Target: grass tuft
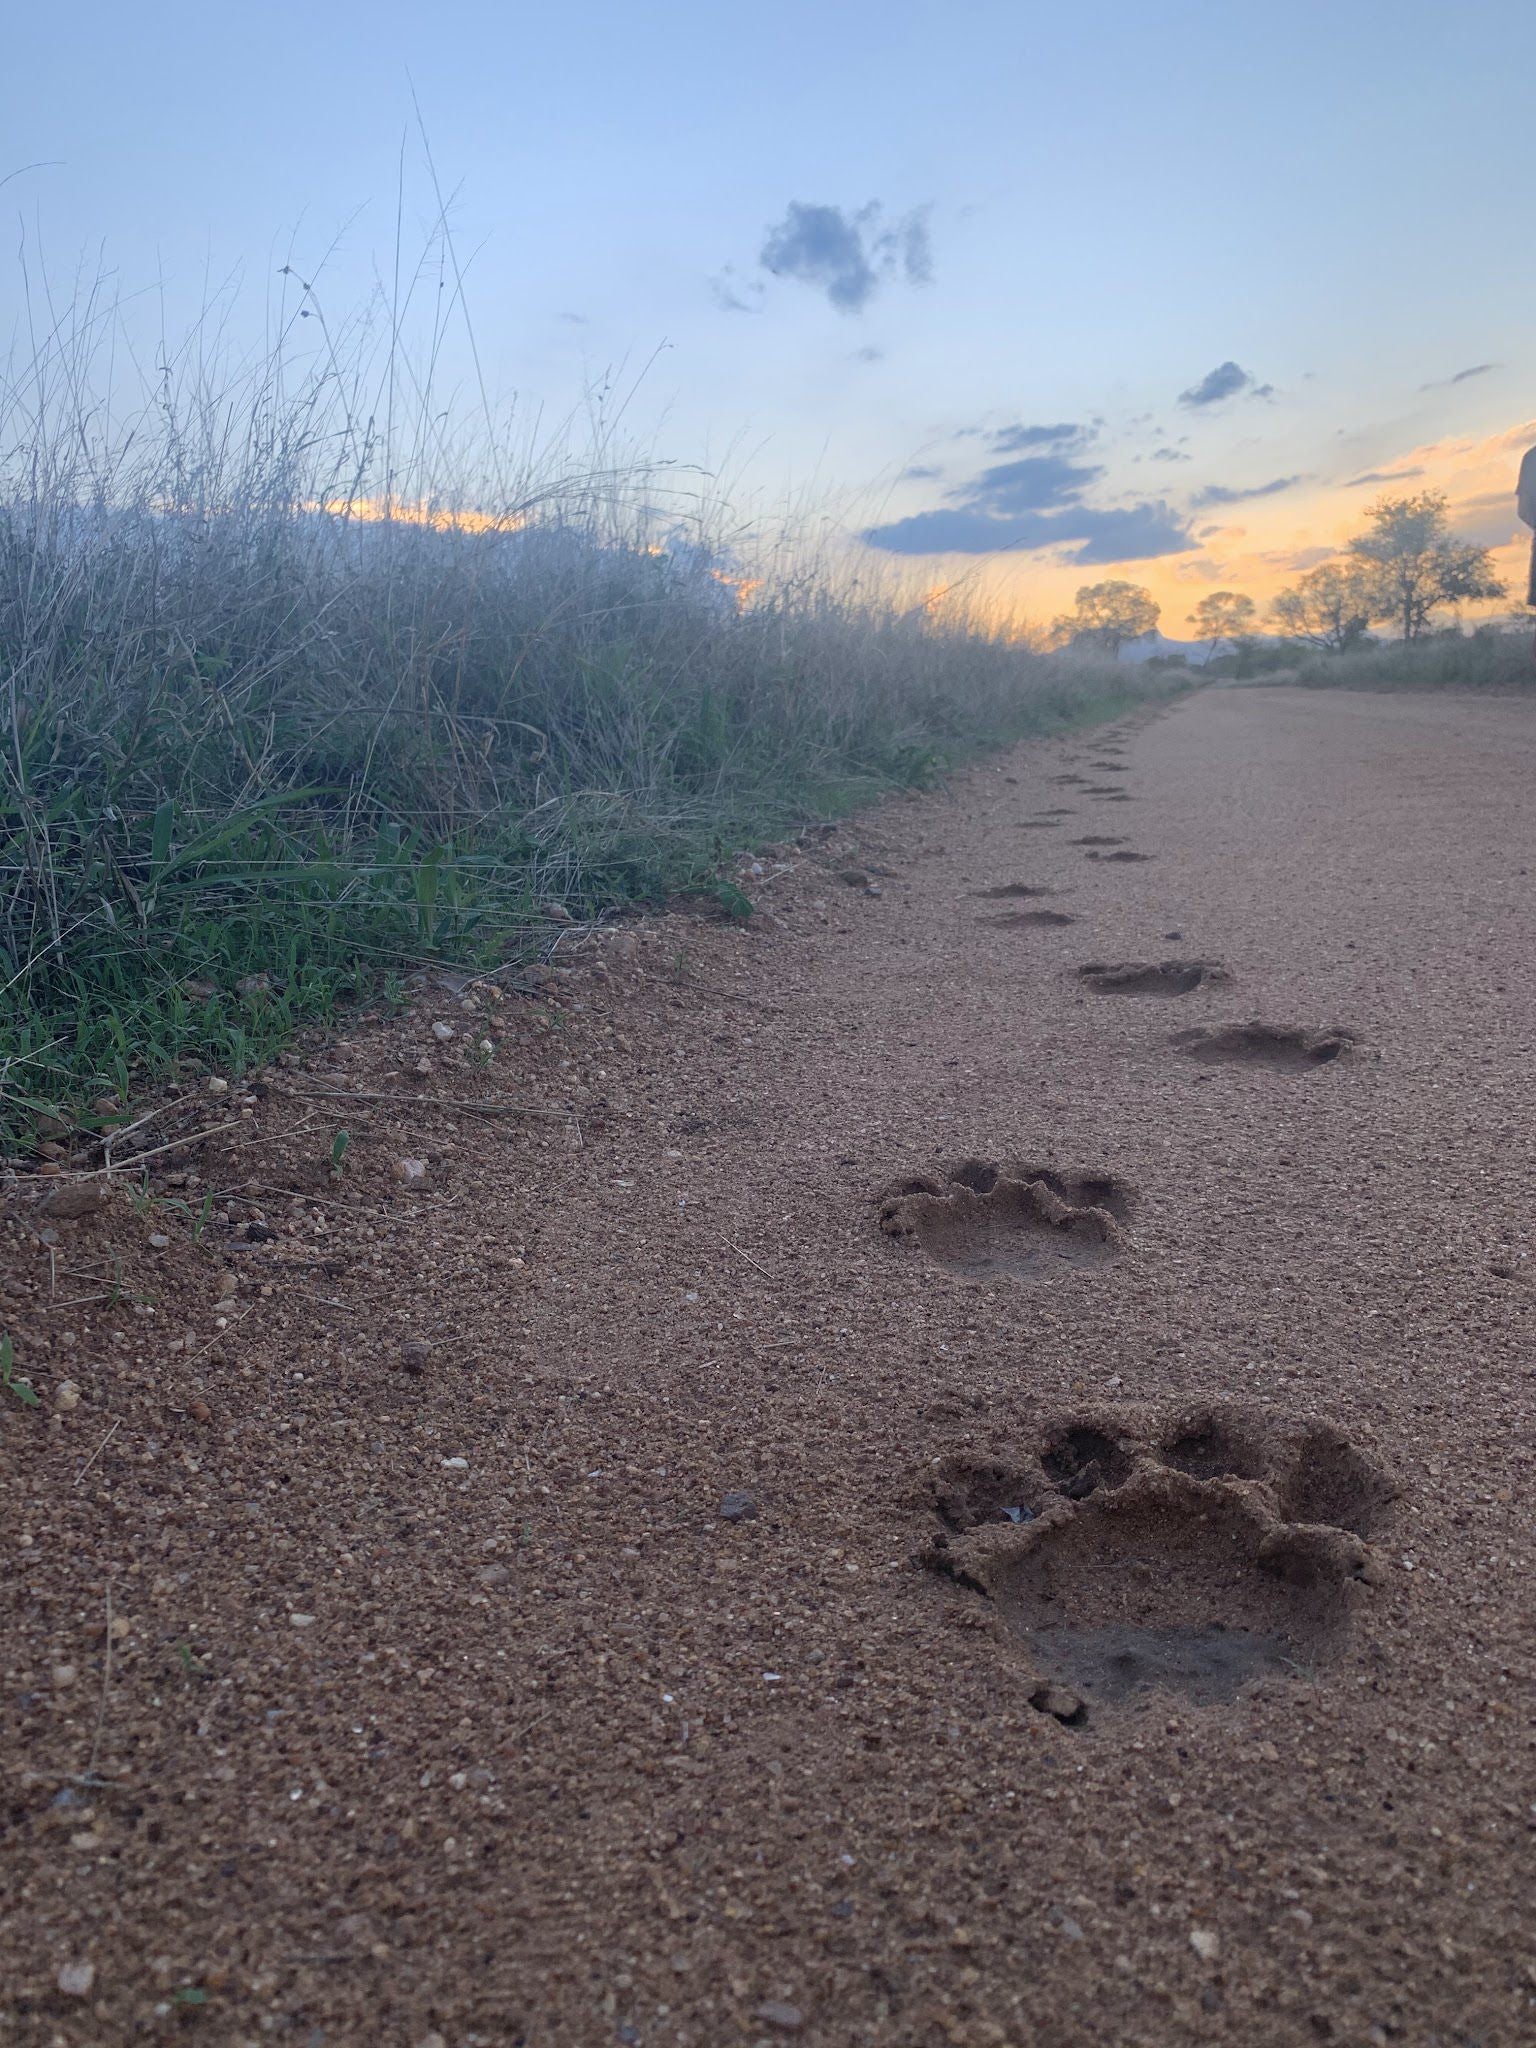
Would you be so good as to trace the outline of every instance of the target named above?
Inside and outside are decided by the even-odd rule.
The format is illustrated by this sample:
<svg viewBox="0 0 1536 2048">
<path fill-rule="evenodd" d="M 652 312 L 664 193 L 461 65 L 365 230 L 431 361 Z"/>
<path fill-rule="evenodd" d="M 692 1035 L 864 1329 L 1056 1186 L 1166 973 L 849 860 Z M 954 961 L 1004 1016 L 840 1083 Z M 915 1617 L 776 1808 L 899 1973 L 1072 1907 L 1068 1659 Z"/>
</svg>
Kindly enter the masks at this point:
<svg viewBox="0 0 1536 2048">
<path fill-rule="evenodd" d="M 1040 654 L 963 610 L 715 537 L 719 519 L 665 495 L 657 465 L 547 451 L 508 481 L 506 455 L 470 479 L 445 455 L 428 377 L 420 381 L 423 426 L 376 443 L 363 365 L 343 376 L 329 348 L 306 365 L 283 352 L 221 383 L 203 354 L 170 352 L 136 412 L 92 383 L 105 323 L 93 303 L 55 327 L 0 392 L 0 1149 L 103 1124 L 182 1069 L 242 1073 L 299 1031 L 433 961 L 480 967 L 539 950 L 551 901 L 587 916 L 704 887 L 738 916 L 751 906 L 720 873 L 738 849 L 899 787 L 923 787 L 967 755 L 1179 687 L 1170 677 Z"/>
</svg>

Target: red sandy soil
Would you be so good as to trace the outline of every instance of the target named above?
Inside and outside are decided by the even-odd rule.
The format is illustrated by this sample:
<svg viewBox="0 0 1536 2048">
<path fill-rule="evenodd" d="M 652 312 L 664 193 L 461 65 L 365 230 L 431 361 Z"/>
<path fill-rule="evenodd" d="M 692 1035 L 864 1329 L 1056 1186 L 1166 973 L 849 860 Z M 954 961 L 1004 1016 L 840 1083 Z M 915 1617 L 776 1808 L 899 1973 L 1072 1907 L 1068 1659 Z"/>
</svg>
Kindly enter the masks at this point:
<svg viewBox="0 0 1536 2048">
<path fill-rule="evenodd" d="M 119 1150 L 234 1124 L 152 1160 L 154 1201 L 50 1220 L 34 1180 L 13 1185 L 0 1244 L 0 1320 L 42 1405 L 0 1396 L 4 1514 L 0 2041 L 484 2048 L 780 2042 L 1013 2048 L 1170 2042 L 1513 2045 L 1535 2041 L 1531 1242 L 1536 712 L 1526 703 L 1251 691 L 1206 691 L 1164 714 L 1017 753 L 763 860 L 746 928 L 679 913 L 563 944 L 540 993 L 431 988 L 416 1009 L 277 1064 L 251 1095 L 194 1093 Z M 1194 1673 L 1114 1693 L 1103 1673 L 1137 1629 L 1161 1629 Z M 1183 995 L 1078 967 L 1208 963 Z M 1073 924 L 1008 923 L 1010 883 L 1033 887 Z"/>
</svg>

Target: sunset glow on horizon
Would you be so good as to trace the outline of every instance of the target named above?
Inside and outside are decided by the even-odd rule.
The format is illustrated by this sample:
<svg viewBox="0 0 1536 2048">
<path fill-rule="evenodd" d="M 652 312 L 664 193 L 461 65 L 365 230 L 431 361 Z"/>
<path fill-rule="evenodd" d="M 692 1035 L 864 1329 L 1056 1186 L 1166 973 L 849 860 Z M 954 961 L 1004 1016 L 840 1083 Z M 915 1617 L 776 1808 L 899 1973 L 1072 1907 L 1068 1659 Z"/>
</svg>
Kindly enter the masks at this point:
<svg viewBox="0 0 1536 2048">
<path fill-rule="evenodd" d="M 1491 549 L 1495 569 L 1508 587 L 1508 598 L 1465 607 L 1465 623 L 1522 613 L 1531 537 L 1515 518 L 1514 483 L 1521 456 L 1536 440 L 1536 418 L 1478 436 L 1459 436 L 1407 446 L 1363 481 L 1347 478 L 1301 483 L 1283 493 L 1249 500 L 1229 518 L 1194 522 L 1196 539 L 1187 550 L 1150 559 L 1079 565 L 1053 551 L 940 557 L 949 577 L 933 585 L 927 598 L 962 601 L 999 620 L 1023 618 L 1041 630 L 1071 610 L 1077 590 L 1087 584 L 1118 578 L 1146 588 L 1160 607 L 1159 631 L 1171 639 L 1198 638 L 1189 616 L 1207 593 L 1221 588 L 1248 595 L 1258 604 L 1260 630 L 1275 596 L 1321 562 L 1343 553 L 1377 501 L 1433 491 L 1445 493 L 1455 534 Z"/>
</svg>

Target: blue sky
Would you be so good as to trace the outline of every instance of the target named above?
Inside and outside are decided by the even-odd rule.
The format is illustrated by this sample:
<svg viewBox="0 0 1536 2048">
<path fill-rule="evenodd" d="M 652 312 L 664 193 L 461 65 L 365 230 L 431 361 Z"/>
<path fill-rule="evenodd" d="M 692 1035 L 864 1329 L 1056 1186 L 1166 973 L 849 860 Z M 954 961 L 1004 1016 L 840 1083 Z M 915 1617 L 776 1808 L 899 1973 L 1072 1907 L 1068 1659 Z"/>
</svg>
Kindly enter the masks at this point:
<svg viewBox="0 0 1536 2048">
<path fill-rule="evenodd" d="M 747 16 L 704 6 L 420 4 L 108 7 L 91 0 L 9 25 L 0 160 L 0 206 L 57 277 L 104 264 L 126 292 L 160 281 L 172 325 L 232 274 L 244 281 L 226 331 L 258 339 L 272 274 L 290 256 L 333 313 L 358 305 L 393 261 L 397 159 L 407 156 L 405 246 L 420 247 L 433 213 L 410 97 L 414 90 L 446 188 L 487 382 L 558 419 L 606 371 L 626 386 L 649 363 L 628 420 L 663 453 L 719 467 L 749 500 L 805 491 L 924 571 L 976 570 L 1044 614 L 1085 574 L 1127 573 L 1168 593 L 1220 579 L 1263 589 L 1357 515 L 1360 475 L 1418 467 L 1496 540 L 1503 441 L 1531 416 L 1530 125 L 1536 10 L 1509 0 L 1243 6 L 787 4 Z M 1231 364 L 1220 396 L 1180 403 Z M 1036 426 L 1075 430 L 1053 444 L 1018 440 Z M 862 248 L 869 276 L 826 255 Z M 11 326 L 17 280 L 0 272 Z"/>
</svg>

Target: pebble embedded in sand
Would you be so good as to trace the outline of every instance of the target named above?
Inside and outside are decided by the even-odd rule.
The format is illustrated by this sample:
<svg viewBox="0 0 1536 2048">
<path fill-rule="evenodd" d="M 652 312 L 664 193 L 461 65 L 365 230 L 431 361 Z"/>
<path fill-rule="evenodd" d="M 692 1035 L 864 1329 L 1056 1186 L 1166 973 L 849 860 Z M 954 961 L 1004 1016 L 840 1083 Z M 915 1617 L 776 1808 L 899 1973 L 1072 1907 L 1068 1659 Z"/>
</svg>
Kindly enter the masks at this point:
<svg viewBox="0 0 1536 2048">
<path fill-rule="evenodd" d="M 764 2024 L 783 2032 L 798 2032 L 804 2026 L 804 2015 L 800 2008 L 786 2001 L 766 2000 L 756 2006 L 754 2016 Z"/>
</svg>

